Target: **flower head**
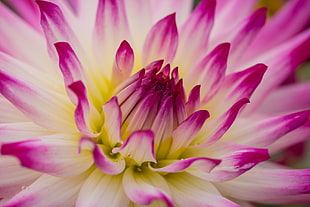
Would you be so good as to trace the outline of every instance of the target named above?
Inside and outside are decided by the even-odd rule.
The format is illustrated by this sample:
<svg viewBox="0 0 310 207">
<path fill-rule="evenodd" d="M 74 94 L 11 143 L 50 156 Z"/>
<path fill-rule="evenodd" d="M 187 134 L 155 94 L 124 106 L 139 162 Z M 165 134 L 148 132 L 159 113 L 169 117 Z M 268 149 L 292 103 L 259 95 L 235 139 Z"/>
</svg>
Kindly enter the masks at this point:
<svg viewBox="0 0 310 207">
<path fill-rule="evenodd" d="M 276 203 L 310 202 L 310 169 L 292 170 L 269 161 L 270 155 L 286 147 L 309 138 L 309 97 L 302 94 L 309 89 L 309 83 L 279 87 L 293 72 L 295 68 L 309 57 L 310 31 L 305 29 L 310 19 L 308 12 L 310 5 L 309 0 L 291 0 L 276 16 L 266 23 L 266 8 L 254 10 L 255 0 L 244 1 L 204 0 L 191 12 L 192 2 L 187 0 L 128 1 L 120 0 L 62 1 L 22 0 L 17 2 L 7 1 L 17 14 L 1 3 L 1 34 L 0 73 L 0 143 L 1 148 L 0 167 L 0 202 L 4 207 L 15 206 L 138 206 L 143 205 L 176 206 L 243 206 L 253 202 Z"/>
</svg>

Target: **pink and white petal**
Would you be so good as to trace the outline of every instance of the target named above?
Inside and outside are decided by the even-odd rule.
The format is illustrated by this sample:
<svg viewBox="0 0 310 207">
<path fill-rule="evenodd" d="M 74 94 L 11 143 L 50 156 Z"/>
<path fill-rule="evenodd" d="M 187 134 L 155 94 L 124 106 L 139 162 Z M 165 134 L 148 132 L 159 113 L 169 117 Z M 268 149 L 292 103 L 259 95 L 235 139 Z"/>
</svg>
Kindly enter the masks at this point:
<svg viewBox="0 0 310 207">
<path fill-rule="evenodd" d="M 179 34 L 179 44 L 177 53 L 175 59 L 173 63 L 184 69 L 192 67 L 194 62 L 195 63 L 198 58 L 198 60 L 202 58 L 205 54 L 207 50 L 209 39 L 209 35 L 211 31 L 213 24 L 216 1 L 214 0 L 204 0 L 206 1 L 201 1 L 195 9 L 187 19 L 186 21 L 181 27 Z M 183 59 L 186 57 L 186 60 Z"/>
<path fill-rule="evenodd" d="M 182 152 L 195 138 L 197 134 L 200 130 L 204 124 L 206 119 L 207 119 L 211 116 L 210 115 L 207 111 L 203 110 L 195 112 L 191 115 L 185 120 L 173 131 L 172 136 L 172 141 L 168 157 L 173 157 L 177 158 Z"/>
<path fill-rule="evenodd" d="M 241 121 L 235 123 L 231 130 L 226 133 L 222 140 L 227 141 L 234 142 L 250 146 L 257 147 L 267 147 L 288 133 L 298 128 L 304 124 L 308 119 L 310 115 L 310 111 L 304 111 L 291 114 L 278 116 L 272 116 L 258 120 L 245 119 Z"/>
<path fill-rule="evenodd" d="M 80 189 L 84 181 L 90 173 L 85 171 L 85 173 L 75 176 L 67 178 L 61 178 L 48 175 L 43 175 L 37 180 L 29 186 L 28 186 L 2 206 L 4 207 L 25 207 L 42 206 L 46 207 L 63 206 L 74 206 Z"/>
<path fill-rule="evenodd" d="M 128 206 L 130 201 L 124 192 L 122 184 L 122 175 L 113 175 L 113 176 L 105 174 L 99 170 L 95 169 L 86 180 L 82 186 L 76 203 L 76 207 L 83 207 L 90 206 L 94 207 L 109 206 Z"/>
<path fill-rule="evenodd" d="M 59 42 L 69 42 L 76 52 L 81 52 L 79 43 L 63 12 L 59 6 L 53 3 L 45 1 L 38 0 L 36 2 L 39 7 L 41 15 L 41 24 L 46 38 L 48 49 L 49 54 L 53 60 L 57 60 L 57 55 L 56 51 L 54 47 L 54 43 Z"/>
<path fill-rule="evenodd" d="M 242 71 L 233 73 L 226 76 L 219 90 L 213 98 L 206 104 L 205 108 L 208 108 L 208 111 L 212 114 L 218 115 L 223 113 L 231 106 L 238 101 L 244 98 L 248 98 L 249 99 L 258 86 L 262 80 L 265 73 L 267 69 L 267 66 L 263 64 L 257 64 Z"/>
<path fill-rule="evenodd" d="M 26 118 L 24 114 L 20 111 L 4 97 L 0 93 L 0 123 L 5 123 L 24 122 L 29 122 L 29 119 Z"/>
<path fill-rule="evenodd" d="M 288 1 L 280 11 L 279 11 L 273 16 L 265 27 L 264 26 L 255 39 L 253 43 L 245 53 L 244 52 L 245 58 L 253 58 L 253 56 L 261 53 L 268 50 L 273 47 L 277 46 L 290 38 L 294 38 L 294 35 L 306 28 L 308 26 L 310 19 L 310 15 L 308 11 L 310 7 L 310 2 L 307 0 L 295 0 L 291 1 Z M 268 44 L 265 44 L 266 39 L 268 39 Z M 294 16 L 294 18 L 291 17 Z"/>
<path fill-rule="evenodd" d="M 17 4 L 14 0 L 7 0 L 6 2 L 19 14 L 22 18 L 36 30 L 40 33 L 42 33 L 42 29 L 40 26 L 40 14 L 36 4 L 35 1 L 31 0 L 19 0 Z"/>
<path fill-rule="evenodd" d="M 258 166 L 244 174 L 233 180 L 223 183 L 215 183 L 216 187 L 225 195 L 242 200 L 268 203 L 277 204 L 285 202 L 293 202 L 299 203 L 300 201 L 310 203 L 310 169 L 287 169 L 271 168 L 267 166 L 263 165 L 258 165 Z M 303 197 L 307 195 L 307 198 Z M 281 199 L 285 199 L 284 201 Z M 302 199 L 299 201 L 297 200 Z"/>
<path fill-rule="evenodd" d="M 50 61 L 47 53 L 45 43 L 44 36 L 38 33 L 19 17 L 11 11 L 11 10 L 1 2 L 0 7 L 0 23 L 1 27 L 0 34 L 1 39 L 0 44 L 0 50 L 16 58 L 24 61 L 35 66 L 42 68 L 42 70 L 47 70 L 51 69 Z M 33 41 L 34 38 L 37 41 Z M 28 51 L 31 50 L 31 52 Z"/>
<path fill-rule="evenodd" d="M 0 176 L 0 198 L 6 198 L 14 196 L 17 193 L 37 179 L 37 178 L 42 174 L 25 168 L 21 168 L 20 164 L 16 158 L 5 156 L 1 156 L 0 159 L 0 169 L 1 167 Z"/>
<path fill-rule="evenodd" d="M 112 147 L 113 147 L 118 143 L 122 143 L 121 136 L 122 115 L 119 104 L 118 103 L 117 97 L 113 97 L 103 106 L 104 120 L 104 128 L 107 135 L 103 137 L 103 142 L 107 142 Z"/>
<path fill-rule="evenodd" d="M 122 41 L 119 47 L 116 52 L 115 58 L 112 71 L 112 80 L 111 82 L 116 85 L 117 85 L 127 79 L 131 74 L 134 64 L 134 52 L 129 43 L 126 40 Z"/>
<path fill-rule="evenodd" d="M 185 82 L 185 86 L 187 91 L 196 84 L 201 85 L 201 90 L 202 102 L 205 103 L 213 97 L 218 90 L 222 83 L 225 76 L 226 69 L 227 65 L 228 54 L 230 49 L 230 43 L 224 43 L 219 45 L 211 52 L 201 60 L 195 65 L 193 67 L 185 76 L 184 80 Z"/>
<path fill-rule="evenodd" d="M 205 157 L 197 157 L 193 158 L 189 158 L 180 160 L 163 160 L 153 165 L 149 165 L 150 169 L 154 171 L 174 173 L 178 172 L 183 171 L 189 168 L 193 168 L 201 170 L 208 173 L 215 167 L 220 164 L 221 160 L 213 159 Z"/>
<path fill-rule="evenodd" d="M 17 122 L 13 123 L 0 123 L 0 147 L 2 143 L 6 143 L 22 141 L 28 139 L 40 136 L 49 135 L 54 132 L 52 132 L 41 127 L 31 122 Z"/>
<path fill-rule="evenodd" d="M 268 147 L 271 154 L 287 148 L 288 147 L 292 146 L 295 144 L 303 142 L 309 140 L 310 134 L 310 117 L 305 124 L 287 134 L 283 136 L 275 142 Z"/>
<path fill-rule="evenodd" d="M 94 161 L 96 165 L 100 170 L 106 174 L 111 175 L 116 175 L 122 172 L 125 168 L 126 163 L 123 157 L 117 155 L 113 156 L 111 156 L 111 150 L 106 147 L 106 146 L 97 144 L 92 140 L 88 138 L 82 138 L 80 141 L 79 151 L 81 151 L 81 149 L 88 149 L 92 150 L 92 153 Z"/>
<path fill-rule="evenodd" d="M 7 74 L 20 79 L 28 81 L 49 89 L 62 93 L 63 91 L 63 85 L 58 75 L 58 74 L 51 70 L 47 72 L 46 68 L 34 67 L 31 65 L 14 57 L 0 51 L 0 71 L 7 73 Z"/>
<path fill-rule="evenodd" d="M 193 141 L 193 145 L 197 145 L 201 147 L 205 147 L 210 145 L 214 143 L 220 139 L 228 130 L 233 124 L 240 111 L 245 105 L 249 103 L 249 99 L 245 98 L 243 99 L 242 99 L 237 102 L 232 106 L 223 114 L 219 117 L 218 118 L 216 117 L 208 121 L 208 122 L 202 129 L 199 133 L 195 140 Z"/>
<path fill-rule="evenodd" d="M 97 10 L 94 30 L 93 43 L 94 52 L 97 62 L 101 68 L 105 68 L 105 72 L 109 77 L 112 72 L 113 61 L 118 47 L 123 40 L 131 41 L 131 34 L 130 32 L 125 9 L 124 0 L 115 1 L 113 0 L 99 0 Z"/>
<path fill-rule="evenodd" d="M 156 162 L 156 159 L 154 151 L 154 133 L 150 130 L 146 130 L 144 131 L 136 131 L 131 134 L 123 144 L 120 148 L 115 148 L 111 151 L 114 153 L 120 153 L 122 156 L 133 159 L 138 165 L 140 165 L 144 162 L 150 161 L 152 162 Z"/>
<path fill-rule="evenodd" d="M 233 179 L 248 171 L 261 162 L 265 161 L 270 158 L 267 149 L 254 148 L 249 146 L 226 142 L 218 142 L 208 147 L 200 148 L 194 147 L 189 149 L 183 153 L 183 157 L 197 157 L 201 156 L 216 159 L 220 159 L 221 163 L 214 168 L 210 173 L 203 172 L 202 170 L 198 170 L 189 168 L 186 171 L 191 174 L 206 180 L 214 182 L 225 182 L 229 180 Z"/>
<path fill-rule="evenodd" d="M 247 111 L 249 113 L 253 112 L 263 101 L 268 94 L 282 83 L 297 67 L 297 66 L 310 57 L 310 52 L 308 49 L 310 46 L 310 28 L 308 30 L 298 35 L 294 38 L 290 40 L 267 52 L 261 56 L 252 60 L 251 62 L 263 62 L 268 65 L 268 69 L 265 74 L 261 84 L 257 88 L 255 92 L 252 97 L 253 103 Z"/>
<path fill-rule="evenodd" d="M 178 173 L 176 174 L 170 174 L 165 177 L 171 191 L 172 196 L 175 202 L 180 206 L 201 206 L 216 207 L 220 206 L 231 207 L 240 207 L 239 205 L 229 200 L 221 195 L 220 193 L 212 183 L 191 175 L 187 173 Z"/>
<path fill-rule="evenodd" d="M 73 132 L 77 131 L 74 125 L 73 116 L 73 112 L 71 104 L 68 101 L 67 97 L 57 93 L 45 89 L 34 85 L 13 77 L 5 73 L 0 71 L 0 93 L 31 120 L 40 126 L 53 131 Z"/>
<path fill-rule="evenodd" d="M 163 177 L 159 174 L 150 170 L 147 168 L 139 168 L 129 167 L 125 172 L 123 176 L 123 187 L 126 194 L 129 199 L 135 203 L 141 205 L 149 205 L 153 202 L 155 202 L 158 200 L 166 204 L 167 207 L 172 207 L 174 206 L 167 183 Z"/>
<path fill-rule="evenodd" d="M 147 36 L 144 42 L 142 53 L 142 64 L 145 66 L 151 62 L 160 59 L 164 59 L 166 63 L 171 63 L 173 60 L 177 50 L 178 44 L 178 32 L 175 20 L 175 12 L 165 17 L 159 21 L 152 27 Z"/>
<path fill-rule="evenodd" d="M 77 97 L 78 103 L 76 107 L 74 116 L 75 120 L 75 123 L 80 132 L 84 135 L 90 137 L 95 137 L 99 135 L 99 130 L 101 123 L 101 117 L 99 113 L 95 108 L 88 100 L 86 89 L 86 87 L 82 81 L 78 81 L 69 85 L 69 87 L 76 96 Z"/>
<path fill-rule="evenodd" d="M 201 86 L 200 85 L 196 85 L 196 86 L 192 88 L 189 94 L 188 99 L 185 105 L 187 116 L 188 116 L 196 111 L 200 106 L 200 90 Z"/>
<path fill-rule="evenodd" d="M 240 2 L 239 0 L 217 0 L 216 3 L 217 3 L 216 10 L 216 16 L 213 29 L 212 30 L 211 37 L 213 38 L 219 35 L 223 32 L 225 32 L 233 26 L 234 26 L 241 21 L 247 17 L 251 12 L 255 6 L 257 2 L 256 0 L 249 0 Z"/>
<path fill-rule="evenodd" d="M 261 113 L 268 114 L 281 114 L 289 112 L 295 112 L 304 110 L 309 109 L 310 103 L 310 96 L 304 95 L 309 92 L 310 88 L 310 82 L 305 82 L 301 83 L 297 83 L 289 85 L 284 86 L 277 89 L 270 93 L 264 100 L 260 106 L 255 110 Z"/>
<path fill-rule="evenodd" d="M 22 166 L 41 172 L 56 176 L 65 177 L 73 176 L 83 172 L 87 170 L 93 163 L 91 154 L 89 150 L 84 150 L 78 153 L 79 144 L 77 139 L 75 135 L 57 134 L 56 135 L 52 135 L 40 137 L 23 141 L 3 144 L 1 150 L 1 155 L 8 155 L 13 156 L 19 159 Z"/>
</svg>

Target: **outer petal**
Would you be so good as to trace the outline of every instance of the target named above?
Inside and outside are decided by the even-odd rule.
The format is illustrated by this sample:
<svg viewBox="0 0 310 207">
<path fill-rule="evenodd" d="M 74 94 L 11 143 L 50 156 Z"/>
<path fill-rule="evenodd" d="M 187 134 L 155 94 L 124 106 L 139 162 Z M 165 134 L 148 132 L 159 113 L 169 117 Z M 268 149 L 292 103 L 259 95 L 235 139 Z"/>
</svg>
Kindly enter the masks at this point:
<svg viewBox="0 0 310 207">
<path fill-rule="evenodd" d="M 86 138 L 82 138 L 80 142 L 80 146 L 79 151 L 84 148 L 90 148 L 92 151 L 94 161 L 97 167 L 103 172 L 110 175 L 116 175 L 120 173 L 124 170 L 125 166 L 125 160 L 121 157 L 117 155 L 113 156 L 109 156 L 110 153 L 111 155 L 111 150 L 106 148 L 105 147 L 104 145 L 100 145 L 96 144 L 93 140 Z"/>
<path fill-rule="evenodd" d="M 42 88 L 31 85 L 18 79 L 12 77 L 0 71 L 0 93 L 12 103 L 30 119 L 39 125 L 45 128 L 55 131 L 60 131 L 71 132 L 77 130 L 73 124 L 72 115 L 72 110 L 70 105 L 65 97 L 61 95 L 51 91 L 46 90 Z"/>
<path fill-rule="evenodd" d="M 116 206 L 128 206 L 129 200 L 125 194 L 123 190 L 122 181 L 122 175 L 117 175 L 113 176 L 102 173 L 102 172 L 96 168 L 83 184 L 76 202 L 76 207 L 84 207 L 89 206 L 87 207 Z"/>
<path fill-rule="evenodd" d="M 39 177 L 40 173 L 24 168 L 21 167 L 18 161 L 14 158 L 6 156 L 1 156 L 0 159 L 0 169 L 1 167 L 0 176 L 0 198 L 9 198 L 13 196 L 24 188 L 30 184 Z"/>
<path fill-rule="evenodd" d="M 187 172 L 191 174 L 206 180 L 216 182 L 224 182 L 235 178 L 248 171 L 260 162 L 265 161 L 270 158 L 268 152 L 269 151 L 265 149 L 255 148 L 243 145 L 233 143 L 225 142 L 218 142 L 208 147 L 200 148 L 194 147 L 189 149 L 183 153 L 182 157 L 198 157 L 202 156 L 221 160 L 221 163 L 218 165 L 209 173 L 204 172 L 200 170 L 195 170 L 188 168 Z"/>
<path fill-rule="evenodd" d="M 173 201 L 169 193 L 169 188 L 166 182 L 162 176 L 155 172 L 150 171 L 146 168 L 140 169 L 136 169 L 133 167 L 129 167 L 125 172 L 123 178 L 123 187 L 127 196 L 131 200 L 135 203 L 141 205 L 150 205 L 153 201 L 158 200 L 163 202 L 169 207 L 173 207 Z M 140 171 L 144 171 L 141 173 Z"/>
<path fill-rule="evenodd" d="M 151 29 L 148 34 L 144 43 L 142 54 L 142 65 L 146 65 L 155 60 L 164 59 L 166 63 L 171 63 L 175 55 L 177 49 L 178 43 L 178 33 L 175 20 L 175 14 L 171 14 L 157 22 Z"/>
<path fill-rule="evenodd" d="M 28 120 L 23 113 L 13 106 L 13 104 L 12 104 L 0 94 L 0 106 L 1 104 L 0 111 L 0 123 L 6 123 L 25 122 L 29 122 L 29 118 Z"/>
<path fill-rule="evenodd" d="M 261 165 L 250 171 L 231 181 L 225 183 L 219 184 L 221 183 L 216 184 L 220 191 L 226 195 L 243 200 L 278 204 L 282 203 L 293 202 L 299 203 L 300 201 L 310 203 L 310 169 L 299 170 L 283 169 L 275 168 L 271 168 L 267 166 Z"/>
<path fill-rule="evenodd" d="M 136 131 L 131 134 L 120 148 L 115 148 L 111 151 L 114 153 L 119 153 L 123 155 L 125 157 L 133 159 L 138 165 L 140 165 L 144 162 L 149 161 L 156 162 L 156 160 L 154 150 L 154 134 L 151 130 L 148 130 L 144 131 Z"/>
<path fill-rule="evenodd" d="M 240 207 L 240 206 L 227 199 L 223 197 L 213 185 L 209 182 L 201 179 L 197 177 L 191 175 L 187 173 L 179 173 L 177 174 L 170 174 L 165 177 L 171 190 L 171 193 L 176 203 L 180 206 L 200 206 L 217 207 L 221 206 L 230 207 Z"/>
<path fill-rule="evenodd" d="M 63 206 L 74 206 L 77 198 L 78 193 L 84 181 L 89 173 L 87 172 L 80 175 L 72 177 L 66 178 L 60 178 L 52 176 L 46 175 L 41 176 L 41 177 L 29 186 L 28 186 L 18 194 L 15 196 L 5 204 L 4 203 L 3 207 L 25 207 L 42 206 L 46 207 Z"/>
<path fill-rule="evenodd" d="M 9 155 L 17 157 L 20 161 L 22 166 L 53 175 L 62 177 L 66 177 L 76 175 L 85 171 L 91 166 L 93 162 L 90 154 L 88 151 L 84 150 L 78 154 L 78 141 L 73 139 L 76 137 L 70 137 L 70 135 L 58 134 L 19 142 L 3 144 L 1 150 L 1 154 L 5 155 Z"/>
<path fill-rule="evenodd" d="M 216 2 L 215 0 L 206 0 L 199 3 L 199 4 L 191 14 L 186 21 L 182 26 L 180 30 L 179 41 L 179 45 L 178 49 L 174 63 L 181 68 L 185 70 L 190 67 L 191 67 L 195 60 L 200 59 L 204 55 L 207 50 L 208 43 L 209 39 L 209 35 L 211 31 L 213 24 L 214 15 Z M 183 58 L 186 57 L 186 60 Z"/>
<path fill-rule="evenodd" d="M 266 118 L 259 120 L 249 120 L 245 119 L 235 123 L 235 124 L 228 133 L 226 133 L 222 140 L 234 142 L 255 147 L 266 147 L 273 143 L 284 135 L 292 131 L 301 126 L 309 119 L 310 111 L 302 111 L 304 112 L 299 112 L 287 115 L 281 116 L 275 116 Z"/>
</svg>

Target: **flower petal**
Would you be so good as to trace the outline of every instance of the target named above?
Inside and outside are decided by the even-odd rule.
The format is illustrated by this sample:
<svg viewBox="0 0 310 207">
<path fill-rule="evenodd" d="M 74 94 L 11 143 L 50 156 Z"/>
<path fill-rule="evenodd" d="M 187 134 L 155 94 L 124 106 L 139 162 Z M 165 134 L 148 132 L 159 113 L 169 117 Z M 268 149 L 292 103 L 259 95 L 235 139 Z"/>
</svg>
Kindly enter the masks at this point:
<svg viewBox="0 0 310 207">
<path fill-rule="evenodd" d="M 250 171 L 231 181 L 222 184 L 220 183 L 215 185 L 226 195 L 235 198 L 248 201 L 252 201 L 276 204 L 291 202 L 299 203 L 298 198 L 301 198 L 301 201 L 305 201 L 310 202 L 310 170 L 308 169 L 297 170 L 287 169 L 271 168 L 267 166 L 257 166 L 255 169 Z M 307 199 L 304 197 L 299 197 L 303 195 L 307 196 Z"/>
<path fill-rule="evenodd" d="M 178 44 L 178 33 L 176 24 L 175 19 L 175 14 L 171 14 L 157 22 L 151 29 L 148 34 L 144 43 L 142 55 L 142 61 L 143 65 L 147 65 L 149 63 L 159 59 L 164 59 L 166 63 L 171 63 L 176 53 L 177 48 Z"/>
<path fill-rule="evenodd" d="M 135 203 L 141 205 L 150 205 L 154 200 L 159 200 L 165 203 L 169 207 L 173 207 L 173 201 L 169 193 L 169 188 L 166 182 L 162 176 L 155 172 L 150 171 L 146 168 L 140 169 L 136 169 L 133 167 L 129 167 L 125 172 L 123 178 L 123 187 L 127 196 L 131 200 Z"/>
<path fill-rule="evenodd" d="M 101 118 L 99 113 L 98 112 L 91 103 L 89 103 L 87 95 L 86 88 L 83 82 L 82 81 L 78 81 L 69 85 L 69 87 L 75 94 L 77 96 L 78 102 L 75 112 L 75 122 L 79 130 L 83 135 L 91 137 L 95 137 L 99 135 L 99 130 L 101 122 Z"/>
<path fill-rule="evenodd" d="M 231 130 L 221 139 L 227 141 L 232 141 L 238 143 L 255 147 L 266 147 L 273 143 L 284 135 L 290 132 L 303 125 L 308 119 L 310 115 L 310 111 L 304 111 L 295 113 L 281 116 L 274 116 L 262 119 L 263 120 L 246 120 L 235 123 Z"/>
<path fill-rule="evenodd" d="M 27 83 L 16 78 L 14 78 L 0 71 L 0 93 L 6 98 L 13 104 L 29 118 L 37 124 L 45 128 L 55 131 L 74 132 L 76 129 L 74 125 L 73 126 L 72 113 L 73 111 L 66 97 L 52 91 L 47 90 L 37 86 L 31 85 Z"/>
<path fill-rule="evenodd" d="M 170 148 L 169 157 L 178 157 L 178 155 L 182 153 L 182 152 L 194 139 L 197 134 L 198 133 L 205 122 L 206 119 L 209 118 L 210 114 L 209 115 L 208 111 L 201 110 L 194 113 L 185 120 L 173 131 L 172 136 L 172 143 Z"/>
<path fill-rule="evenodd" d="M 20 111 L 15 107 L 14 107 L 12 103 L 11 103 L 5 98 L 0 94 L 0 105 L 3 107 L 0 107 L 0 123 L 6 123 L 25 122 L 29 122 L 29 121 L 21 111 Z"/>
<path fill-rule="evenodd" d="M 119 153 L 123 155 L 125 157 L 133 159 L 138 165 L 141 165 L 142 163 L 147 161 L 156 162 L 156 160 L 154 150 L 154 134 L 153 132 L 149 130 L 144 130 L 146 131 L 136 131 L 131 134 L 120 148 L 115 148 L 111 151 L 114 153 Z"/>
<path fill-rule="evenodd" d="M 48 175 L 43 175 L 37 180 L 29 186 L 28 186 L 2 206 L 3 207 L 11 207 L 16 206 L 23 207 L 44 206 L 48 207 L 57 206 L 74 206 L 76 201 L 79 190 L 82 185 L 84 180 L 89 173 L 87 172 L 82 174 L 75 176 L 67 178 L 60 178 Z"/>
<path fill-rule="evenodd" d="M 180 206 L 200 206 L 217 207 L 221 206 L 230 207 L 240 207 L 240 206 L 225 198 L 218 191 L 210 182 L 203 180 L 199 178 L 186 173 L 180 173 L 176 174 L 170 174 L 165 177 L 170 189 L 175 202 Z"/>
<path fill-rule="evenodd" d="M 221 162 L 221 160 L 213 159 L 205 157 L 193 157 L 195 158 L 190 158 L 178 160 L 162 160 L 155 164 L 155 167 L 152 167 L 152 165 L 149 166 L 151 170 L 156 171 L 173 173 L 182 171 L 187 169 L 188 168 L 195 168 L 203 171 L 208 173 L 216 166 Z"/>
<path fill-rule="evenodd" d="M 206 53 L 209 39 L 209 35 L 211 31 L 213 24 L 214 16 L 216 1 L 214 0 L 206 0 L 200 2 L 195 9 L 187 19 L 185 23 L 182 26 L 180 30 L 178 51 L 174 63 L 184 69 L 191 67 L 195 60 L 200 59 Z M 186 57 L 186 60 L 183 58 Z"/>
<path fill-rule="evenodd" d="M 103 111 L 105 119 L 104 120 L 104 129 L 106 130 L 107 136 L 103 138 L 109 143 L 111 147 L 113 147 L 118 143 L 122 143 L 121 136 L 122 115 L 119 104 L 118 105 L 117 97 L 114 97 L 106 103 L 103 107 Z"/>
<path fill-rule="evenodd" d="M 95 169 L 86 180 L 83 184 L 79 193 L 78 200 L 77 198 L 76 205 L 78 207 L 82 207 L 91 206 L 96 207 L 103 206 L 128 206 L 129 200 L 125 194 L 123 190 L 122 183 L 122 175 L 115 175 L 113 176 L 105 174 L 99 170 Z"/>
<path fill-rule="evenodd" d="M 22 166 L 36 170 L 45 173 L 56 176 L 65 177 L 76 175 L 85 171 L 91 166 L 93 162 L 91 156 L 89 152 L 85 150 L 81 151 L 78 155 L 78 142 L 75 137 L 76 136 L 61 134 L 56 134 L 23 141 L 3 144 L 1 150 L 1 154 L 5 155 L 9 155 L 17 157 L 20 161 Z"/>
<path fill-rule="evenodd" d="M 100 145 L 100 146 L 97 144 L 92 140 L 88 138 L 83 138 L 80 140 L 80 144 L 79 151 L 84 148 L 87 149 L 87 147 L 91 149 L 92 151 L 94 161 L 97 167 L 103 172 L 109 175 L 115 175 L 120 173 L 124 170 L 125 166 L 125 161 L 122 157 L 115 155 L 117 156 L 108 156 L 109 152 L 111 155 L 111 150 L 104 147 L 104 145 Z"/>
</svg>

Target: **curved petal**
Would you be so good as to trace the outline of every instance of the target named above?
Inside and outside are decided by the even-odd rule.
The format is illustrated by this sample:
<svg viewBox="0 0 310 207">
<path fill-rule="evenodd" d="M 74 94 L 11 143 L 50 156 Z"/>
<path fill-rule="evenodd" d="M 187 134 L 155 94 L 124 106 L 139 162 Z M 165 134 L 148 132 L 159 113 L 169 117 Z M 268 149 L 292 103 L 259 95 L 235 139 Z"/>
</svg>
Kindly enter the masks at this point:
<svg viewBox="0 0 310 207">
<path fill-rule="evenodd" d="M 228 196 L 242 200 L 277 204 L 293 202 L 310 202 L 310 170 L 308 169 L 297 170 L 287 169 L 271 168 L 267 166 L 262 165 L 262 166 L 259 165 L 254 169 L 245 174 L 244 174 L 233 180 L 223 183 L 217 183 L 216 185 L 222 193 L 223 192 L 226 196 Z"/>
<path fill-rule="evenodd" d="M 217 207 L 221 206 L 230 207 L 240 207 L 239 205 L 227 199 L 221 195 L 215 187 L 209 182 L 201 179 L 197 177 L 191 175 L 187 173 L 178 173 L 176 174 L 170 174 L 165 177 L 169 186 L 172 195 L 176 203 L 180 206 L 200 206 Z"/>
<path fill-rule="evenodd" d="M 47 207 L 58 206 L 74 206 L 76 201 L 79 190 L 87 176 L 88 176 L 89 172 L 79 175 L 67 178 L 60 178 L 48 175 L 43 175 L 37 180 L 29 186 L 28 186 L 2 206 L 3 207 L 24 207 L 43 206 Z"/>
<path fill-rule="evenodd" d="M 91 155 L 88 151 L 84 150 L 78 153 L 78 141 L 76 140 L 76 136 L 61 134 L 52 135 L 18 142 L 2 144 L 1 153 L 3 155 L 9 155 L 14 156 L 20 160 L 22 166 L 33 169 L 37 171 L 45 173 L 56 176 L 65 177 L 73 176 L 81 173 L 87 170 L 93 163 Z"/>
<path fill-rule="evenodd" d="M 123 187 L 127 196 L 131 200 L 135 203 L 141 205 L 150 205 L 154 200 L 159 200 L 165 203 L 167 207 L 172 207 L 174 206 L 172 198 L 170 196 L 169 188 L 166 182 L 162 176 L 155 172 L 150 171 L 146 168 L 139 168 L 135 169 L 134 167 L 129 167 L 125 172 L 123 178 Z"/>
<path fill-rule="evenodd" d="M 100 146 L 97 144 L 92 140 L 88 138 L 83 138 L 80 140 L 80 144 L 79 151 L 84 148 L 86 149 L 89 148 L 92 150 L 93 158 L 96 165 L 101 171 L 109 175 L 115 175 L 121 173 L 125 168 L 125 164 L 126 166 L 125 160 L 121 157 L 117 155 L 108 156 L 107 154 L 111 154 L 111 150 L 109 153 L 108 149 L 104 148 L 104 144 Z"/>
<path fill-rule="evenodd" d="M 105 174 L 99 170 L 95 169 L 86 180 L 83 184 L 79 193 L 78 198 L 76 202 L 76 207 L 83 207 L 90 206 L 94 207 L 109 206 L 128 206 L 129 200 L 125 194 L 123 189 L 122 182 L 122 175 L 113 175 L 113 176 Z"/>
<path fill-rule="evenodd" d="M 221 160 L 213 159 L 205 157 L 196 157 L 194 158 L 190 158 L 178 160 L 167 160 L 159 161 L 158 163 L 149 166 L 151 170 L 156 171 L 173 173 L 182 171 L 187 169 L 188 168 L 195 168 L 203 171 L 208 173 L 216 166 L 221 162 Z"/>
<path fill-rule="evenodd" d="M 165 63 L 171 63 L 176 53 L 177 48 L 178 44 L 178 33 L 176 24 L 175 19 L 175 13 L 162 19 L 155 24 L 151 29 L 148 34 L 144 43 L 142 54 L 142 62 L 144 66 L 156 60 L 160 59 L 164 59 Z"/>
<path fill-rule="evenodd" d="M 125 157 L 133 159 L 138 165 L 141 165 L 142 163 L 147 161 L 156 162 L 156 159 L 154 151 L 154 133 L 150 130 L 146 130 L 144 131 L 136 131 L 131 134 L 120 148 L 115 148 L 111 151 L 114 153 L 119 153 Z"/>
<path fill-rule="evenodd" d="M 73 111 L 70 104 L 65 96 L 62 95 L 28 83 L 8 75 L 5 73 L 0 71 L 0 93 L 6 98 L 13 104 L 30 119 L 37 124 L 52 131 L 75 132 L 77 128 L 73 125 L 72 114 Z"/>
<path fill-rule="evenodd" d="M 5 98 L 0 93 L 0 105 L 3 107 L 0 107 L 0 123 L 6 123 L 25 122 L 29 122 L 29 119 L 26 118 L 24 114 L 20 111 L 11 103 Z"/>
</svg>

